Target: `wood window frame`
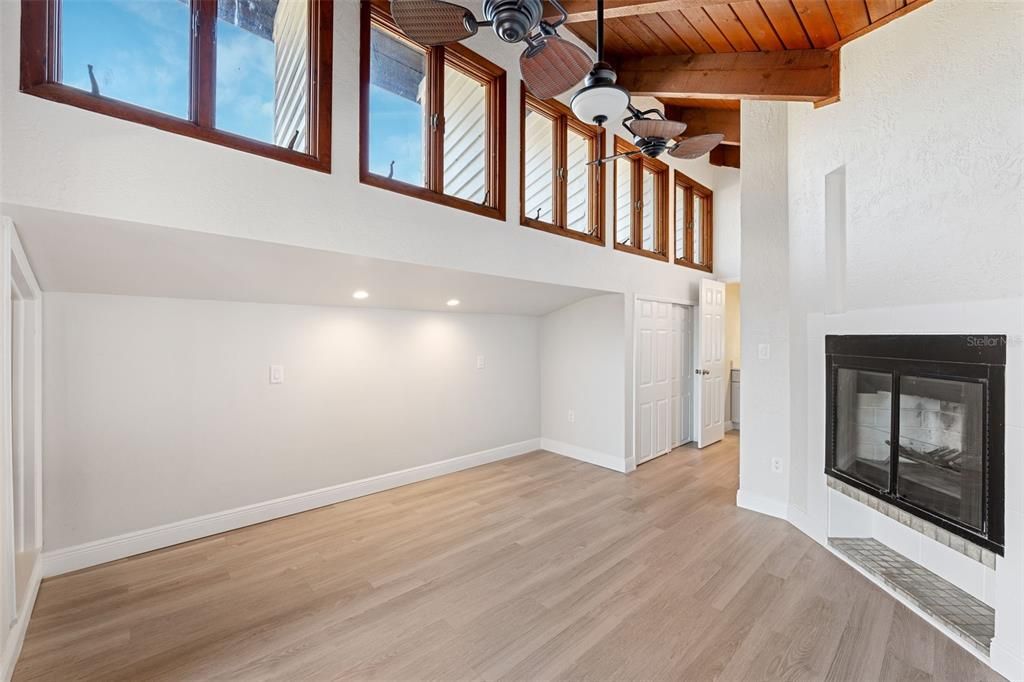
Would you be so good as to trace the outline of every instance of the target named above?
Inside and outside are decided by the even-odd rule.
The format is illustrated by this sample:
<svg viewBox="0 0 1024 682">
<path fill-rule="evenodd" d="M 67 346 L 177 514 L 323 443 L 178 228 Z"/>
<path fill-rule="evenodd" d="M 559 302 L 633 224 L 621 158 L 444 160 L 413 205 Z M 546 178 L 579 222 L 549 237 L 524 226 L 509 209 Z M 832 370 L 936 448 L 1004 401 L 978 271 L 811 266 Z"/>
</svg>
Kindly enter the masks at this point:
<svg viewBox="0 0 1024 682">
<path fill-rule="evenodd" d="M 673 255 L 675 264 L 709 273 L 713 271 L 713 191 L 679 171 L 675 170 L 673 189 L 682 189 L 685 203 L 683 232 L 685 244 L 683 257 L 679 257 L 677 247 Z M 701 233 L 702 261 L 698 262 L 694 258 L 694 231 L 693 196 L 702 197 Z M 678 209 L 674 213 L 673 221 L 678 218 Z M 675 201 L 675 191 L 673 199 Z"/>
<path fill-rule="evenodd" d="M 310 0 L 309 25 L 310 59 L 308 139 L 310 147 L 309 152 L 301 152 L 215 128 L 216 62 L 215 36 L 217 17 L 217 0 L 192 0 L 189 4 L 194 29 L 190 48 L 190 88 L 189 119 L 184 119 L 106 96 L 93 94 L 61 83 L 61 50 L 60 0 L 22 0 L 20 89 L 23 93 L 237 150 L 327 173 L 331 170 L 331 111 L 333 44 L 333 0 Z"/>
<path fill-rule="evenodd" d="M 663 162 L 637 153 L 625 161 L 631 164 L 631 244 L 623 244 L 614 238 L 614 249 L 666 262 L 670 261 L 668 221 L 669 166 Z M 654 198 L 654 227 L 656 241 L 661 250 L 651 251 L 634 245 L 642 243 L 643 219 L 643 170 L 649 170 L 655 177 Z M 620 154 L 640 151 L 637 147 L 616 135 L 613 154 Z M 618 174 L 613 172 L 613 197 L 618 198 Z M 618 217 L 616 212 L 613 216 L 613 225 L 618 226 Z M 618 209 L 617 201 L 613 201 L 615 213 Z"/>
<path fill-rule="evenodd" d="M 502 68 L 459 44 L 436 47 L 421 46 L 405 36 L 389 14 L 387 2 L 379 0 L 362 0 L 360 34 L 360 183 L 502 221 L 506 219 L 505 177 L 506 163 L 506 74 Z M 370 108 L 369 104 L 371 27 L 375 25 L 401 36 L 409 43 L 420 47 L 426 54 L 427 91 L 425 109 L 429 116 L 437 114 L 440 124 L 425 131 L 425 161 L 427 187 L 422 187 L 370 172 Z M 444 115 L 444 69 L 447 64 L 488 85 L 486 120 L 486 204 L 443 194 Z"/>
<path fill-rule="evenodd" d="M 540 100 L 529 93 L 525 86 L 521 84 L 520 121 L 520 222 L 523 226 L 601 246 L 605 245 L 605 164 L 589 166 L 589 204 L 588 213 L 594 220 L 591 233 L 584 233 L 568 228 L 567 206 L 568 202 L 566 169 L 568 165 L 568 135 L 570 130 L 586 138 L 589 143 L 591 160 L 602 158 L 604 150 L 604 128 L 579 122 L 569 107 L 555 100 Z M 526 116 L 528 107 L 553 121 L 552 155 L 553 159 L 552 175 L 554 223 L 529 217 L 526 213 Z"/>
</svg>

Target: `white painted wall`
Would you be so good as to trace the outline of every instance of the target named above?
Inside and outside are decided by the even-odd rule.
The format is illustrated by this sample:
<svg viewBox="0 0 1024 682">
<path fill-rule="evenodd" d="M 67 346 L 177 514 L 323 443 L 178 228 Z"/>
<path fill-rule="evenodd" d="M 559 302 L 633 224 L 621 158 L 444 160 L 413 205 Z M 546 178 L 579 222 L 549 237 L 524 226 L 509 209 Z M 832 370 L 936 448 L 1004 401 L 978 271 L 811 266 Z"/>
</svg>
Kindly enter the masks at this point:
<svg viewBox="0 0 1024 682">
<path fill-rule="evenodd" d="M 991 664 L 1009 679 L 1024 678 L 1024 365 L 1024 23 L 1024 4 L 1015 2 L 936 0 L 843 48 L 842 102 L 819 109 L 797 104 L 744 103 L 742 241 L 743 295 L 743 444 L 741 448 L 741 488 L 756 493 L 814 538 L 824 542 L 831 511 L 832 523 L 856 526 L 857 520 L 835 516 L 859 513 L 879 537 L 996 607 L 997 619 Z M 824 474 L 824 336 L 828 333 L 1003 333 L 1008 334 L 1006 460 L 1007 548 L 994 573 L 926 540 L 908 541 L 903 531 L 855 506 L 837 502 L 826 488 Z M 825 250 L 825 176 L 845 166 L 847 217 L 844 282 L 831 281 Z M 829 314 L 828 292 L 840 288 L 845 308 Z M 757 360 L 757 344 L 774 337 L 771 360 Z M 770 473 L 769 458 L 782 456 L 785 475 Z M 787 403 L 790 414 L 777 414 L 769 399 Z"/>
<path fill-rule="evenodd" d="M 92 541 L 537 438 L 540 431 L 538 317 L 370 310 L 77 294 L 46 294 L 44 304 L 45 547 L 48 552 Z M 268 365 L 284 365 L 285 383 L 269 385 Z M 485 356 L 485 369 L 476 369 L 478 355 Z"/>
<path fill-rule="evenodd" d="M 626 469 L 626 458 L 632 454 L 626 447 L 624 405 L 629 405 L 623 360 L 626 347 L 624 302 L 622 295 L 607 295 L 586 299 L 541 317 L 540 337 L 541 443 L 546 449 L 621 471 Z M 574 413 L 574 422 L 569 421 L 569 410 Z"/>
<path fill-rule="evenodd" d="M 743 134 L 751 142 L 741 148 L 743 181 L 741 191 L 743 295 L 741 299 L 741 350 L 742 384 L 740 400 L 743 439 L 740 443 L 740 489 L 737 498 L 740 504 L 776 515 L 784 515 L 789 485 L 785 470 L 780 473 L 771 471 L 771 460 L 777 458 L 786 463 L 789 457 L 790 400 L 789 377 L 789 241 L 787 155 L 787 105 L 783 103 L 743 103 L 741 111 Z M 759 359 L 760 347 L 767 347 L 768 359 Z"/>
<path fill-rule="evenodd" d="M 741 246 L 741 170 L 725 167 L 716 167 L 714 171 L 714 274 L 717 279 L 733 282 L 740 280 Z"/>
<path fill-rule="evenodd" d="M 609 244 L 603 248 L 519 226 L 519 101 L 518 59 L 522 48 L 506 45 L 485 29 L 466 44 L 508 70 L 507 221 L 501 222 L 362 185 L 358 181 L 359 3 L 353 0 L 335 3 L 334 70 L 333 173 L 326 175 L 18 93 L 19 1 L 0 1 L 0 129 L 5 145 L 0 167 L 5 179 L 0 201 L 100 217 L 236 236 L 342 252 L 620 292 L 679 297 L 692 294 L 701 272 L 616 251 Z M 715 190 L 716 174 L 707 161 L 669 160 L 672 165 Z M 717 256 L 728 262 L 729 241 L 716 242 Z M 612 206 L 611 192 L 607 192 L 608 216 Z M 465 0 L 479 11 L 479 1 Z M 610 132 L 624 133 L 617 123 Z"/>
</svg>

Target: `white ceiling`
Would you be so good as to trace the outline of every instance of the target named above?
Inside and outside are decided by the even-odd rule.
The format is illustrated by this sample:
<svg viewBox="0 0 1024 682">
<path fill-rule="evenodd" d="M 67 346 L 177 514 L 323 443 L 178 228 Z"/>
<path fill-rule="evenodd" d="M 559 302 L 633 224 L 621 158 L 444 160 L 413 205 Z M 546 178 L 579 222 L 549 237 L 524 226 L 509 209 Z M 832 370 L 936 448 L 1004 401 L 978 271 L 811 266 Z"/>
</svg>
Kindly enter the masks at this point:
<svg viewBox="0 0 1024 682">
<path fill-rule="evenodd" d="M 3 214 L 12 217 L 34 272 L 43 291 L 110 294 L 306 305 L 327 305 L 483 313 L 542 315 L 577 301 L 606 292 L 379 259 L 81 215 L 24 206 L 3 205 Z M 371 295 L 364 301 L 353 300 L 352 293 L 361 288 Z M 445 305 L 451 297 L 462 301 L 456 309 Z"/>
</svg>

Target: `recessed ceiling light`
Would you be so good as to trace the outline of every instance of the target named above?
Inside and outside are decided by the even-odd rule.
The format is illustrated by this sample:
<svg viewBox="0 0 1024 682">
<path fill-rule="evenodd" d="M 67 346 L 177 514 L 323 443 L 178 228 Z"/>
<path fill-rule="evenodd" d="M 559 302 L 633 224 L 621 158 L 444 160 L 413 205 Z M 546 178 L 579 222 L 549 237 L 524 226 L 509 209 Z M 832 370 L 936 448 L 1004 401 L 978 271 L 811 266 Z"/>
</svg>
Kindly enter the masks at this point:
<svg viewBox="0 0 1024 682">
<path fill-rule="evenodd" d="M 454 299 L 449 299 L 446 304 L 450 307 L 454 307 L 459 305 L 460 304 L 460 300 L 453 298 Z"/>
<path fill-rule="evenodd" d="M 363 290 L 357 290 L 352 294 L 353 298 L 361 300 L 369 297 L 368 291 Z"/>
</svg>

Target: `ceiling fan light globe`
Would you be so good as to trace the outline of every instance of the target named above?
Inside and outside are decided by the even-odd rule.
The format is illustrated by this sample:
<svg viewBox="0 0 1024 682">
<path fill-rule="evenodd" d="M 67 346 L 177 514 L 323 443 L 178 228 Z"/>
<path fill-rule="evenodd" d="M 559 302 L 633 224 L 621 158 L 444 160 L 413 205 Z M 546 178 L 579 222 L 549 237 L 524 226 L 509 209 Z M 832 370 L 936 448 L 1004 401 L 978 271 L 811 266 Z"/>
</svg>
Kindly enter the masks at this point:
<svg viewBox="0 0 1024 682">
<path fill-rule="evenodd" d="M 571 100 L 571 107 L 574 114 L 581 121 L 590 124 L 602 125 L 606 121 L 616 119 L 623 116 L 630 101 L 630 96 L 628 91 L 612 82 L 590 84 L 577 92 Z"/>
</svg>

